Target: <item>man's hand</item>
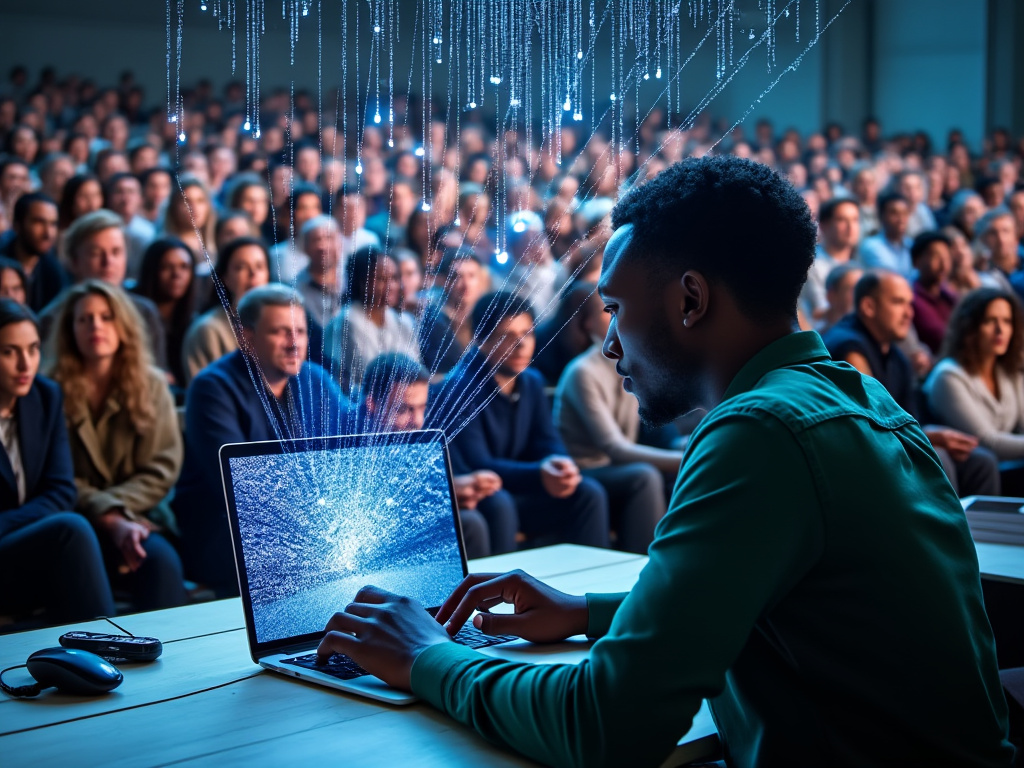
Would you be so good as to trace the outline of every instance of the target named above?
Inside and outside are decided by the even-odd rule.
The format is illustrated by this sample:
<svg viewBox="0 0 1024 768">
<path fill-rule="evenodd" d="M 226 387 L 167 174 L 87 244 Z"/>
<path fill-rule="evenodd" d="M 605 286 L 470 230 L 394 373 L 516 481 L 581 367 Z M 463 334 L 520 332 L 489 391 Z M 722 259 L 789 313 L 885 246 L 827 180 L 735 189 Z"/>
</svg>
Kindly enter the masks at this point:
<svg viewBox="0 0 1024 768">
<path fill-rule="evenodd" d="M 979 443 L 978 439 L 970 435 L 952 429 L 936 427 L 928 427 L 924 431 L 934 448 L 944 448 L 956 462 L 965 461 L 973 450 L 978 447 Z"/>
<path fill-rule="evenodd" d="M 478 470 L 470 474 L 474 481 L 474 486 L 479 499 L 483 499 L 492 495 L 502 488 L 502 482 L 500 476 L 495 472 L 488 470 Z"/>
<path fill-rule="evenodd" d="M 481 497 L 477 490 L 475 479 L 471 473 L 466 475 L 458 475 L 453 478 L 456 499 L 459 509 L 475 509 Z"/>
<path fill-rule="evenodd" d="M 920 379 L 924 379 L 931 370 L 934 364 L 934 361 L 929 351 L 922 346 L 913 352 L 910 358 L 911 365 L 915 373 Z"/>
<path fill-rule="evenodd" d="M 116 549 L 120 552 L 128 568 L 132 571 L 136 571 L 141 565 L 147 554 L 141 543 L 149 536 L 150 531 L 147 526 L 129 520 L 118 511 L 110 511 L 99 518 L 100 525 L 110 536 Z"/>
<path fill-rule="evenodd" d="M 589 612 L 585 597 L 565 594 L 543 583 L 521 571 L 517 570 L 506 574 L 473 574 L 465 578 L 437 612 L 437 621 L 444 624 L 449 634 L 455 635 L 475 610 L 485 611 L 474 618 L 473 624 L 484 633 L 494 635 L 511 634 L 533 642 L 556 642 L 587 631 Z M 502 602 L 514 605 L 515 614 L 492 614 L 485 612 Z"/>
<path fill-rule="evenodd" d="M 445 630 L 417 601 L 391 593 L 373 586 L 367 586 L 360 590 L 351 604 L 331 618 L 326 627 L 326 634 L 317 649 L 318 661 L 325 662 L 332 653 L 343 653 L 351 657 L 366 670 L 397 689 L 410 690 L 412 665 L 419 653 L 431 646 L 452 641 Z"/>
<path fill-rule="evenodd" d="M 549 456 L 541 465 L 541 479 L 543 487 L 548 494 L 556 498 L 566 498 L 574 492 L 582 479 L 578 468 L 570 458 L 562 456 Z"/>
</svg>

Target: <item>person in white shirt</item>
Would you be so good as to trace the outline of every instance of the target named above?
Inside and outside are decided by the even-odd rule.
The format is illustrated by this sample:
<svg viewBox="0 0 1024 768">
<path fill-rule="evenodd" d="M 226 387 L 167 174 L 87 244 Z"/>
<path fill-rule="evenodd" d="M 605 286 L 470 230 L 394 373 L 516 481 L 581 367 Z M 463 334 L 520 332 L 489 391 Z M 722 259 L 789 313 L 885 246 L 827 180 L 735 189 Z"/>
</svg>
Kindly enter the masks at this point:
<svg viewBox="0 0 1024 768">
<path fill-rule="evenodd" d="M 834 198 L 822 204 L 819 210 L 819 224 L 822 242 L 817 246 L 815 257 L 800 295 L 799 306 L 809 322 L 817 327 L 828 310 L 825 284 L 828 274 L 838 265 L 849 263 L 855 259 L 857 245 L 860 239 L 860 207 L 854 198 Z"/>
</svg>

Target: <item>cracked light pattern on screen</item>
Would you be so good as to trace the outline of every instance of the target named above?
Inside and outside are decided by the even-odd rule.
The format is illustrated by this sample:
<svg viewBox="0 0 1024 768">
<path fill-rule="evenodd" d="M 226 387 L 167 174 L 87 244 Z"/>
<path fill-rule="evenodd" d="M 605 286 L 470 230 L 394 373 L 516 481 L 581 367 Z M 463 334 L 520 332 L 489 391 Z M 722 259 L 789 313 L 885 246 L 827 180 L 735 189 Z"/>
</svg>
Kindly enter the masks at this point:
<svg viewBox="0 0 1024 768">
<path fill-rule="evenodd" d="M 330 616 L 350 603 L 358 590 L 368 583 L 416 599 L 426 606 L 439 606 L 463 576 L 442 446 L 438 443 L 364 447 L 229 459 L 258 643 L 268 642 L 323 630 Z"/>
</svg>

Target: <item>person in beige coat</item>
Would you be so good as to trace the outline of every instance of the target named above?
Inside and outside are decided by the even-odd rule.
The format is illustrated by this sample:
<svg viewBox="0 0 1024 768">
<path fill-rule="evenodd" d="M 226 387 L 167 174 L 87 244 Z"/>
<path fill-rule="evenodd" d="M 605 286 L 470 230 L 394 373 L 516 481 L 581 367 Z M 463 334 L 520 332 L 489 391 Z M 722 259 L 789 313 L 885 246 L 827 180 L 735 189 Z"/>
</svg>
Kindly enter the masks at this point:
<svg viewBox="0 0 1024 768">
<path fill-rule="evenodd" d="M 153 367 L 140 318 L 123 290 L 98 281 L 87 281 L 70 289 L 63 300 L 50 339 L 51 374 L 63 390 L 78 501 L 77 507 L 96 527 L 113 584 L 131 591 L 134 607 L 143 610 L 182 605 L 185 599 L 180 558 L 164 534 L 175 532 L 174 520 L 165 501 L 178 476 L 183 458 L 182 439 L 174 406 L 164 374 Z"/>
</svg>

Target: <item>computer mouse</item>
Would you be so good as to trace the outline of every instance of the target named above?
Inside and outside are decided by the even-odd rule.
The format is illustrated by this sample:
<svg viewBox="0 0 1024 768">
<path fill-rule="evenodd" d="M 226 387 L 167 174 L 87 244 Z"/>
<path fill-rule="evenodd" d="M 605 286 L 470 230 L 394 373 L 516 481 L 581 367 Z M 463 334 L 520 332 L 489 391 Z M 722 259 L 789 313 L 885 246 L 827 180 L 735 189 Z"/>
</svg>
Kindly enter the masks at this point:
<svg viewBox="0 0 1024 768">
<path fill-rule="evenodd" d="M 29 674 L 38 682 L 44 686 L 57 688 L 62 692 L 74 694 L 100 694 L 108 692 L 120 685 L 123 680 L 122 672 L 102 658 L 88 651 L 59 647 L 54 647 L 37 651 L 31 654 L 26 663 Z"/>
</svg>

